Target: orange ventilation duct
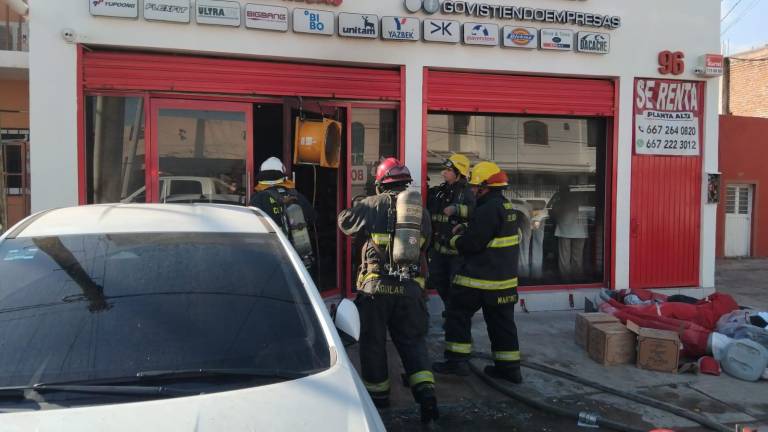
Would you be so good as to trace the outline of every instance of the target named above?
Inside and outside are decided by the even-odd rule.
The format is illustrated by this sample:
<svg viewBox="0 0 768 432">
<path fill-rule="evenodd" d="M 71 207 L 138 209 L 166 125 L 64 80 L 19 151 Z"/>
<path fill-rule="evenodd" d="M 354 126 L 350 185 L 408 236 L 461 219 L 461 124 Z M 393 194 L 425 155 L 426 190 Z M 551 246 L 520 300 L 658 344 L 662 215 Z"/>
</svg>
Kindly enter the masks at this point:
<svg viewBox="0 0 768 432">
<path fill-rule="evenodd" d="M 341 123 L 330 119 L 314 120 L 297 118 L 294 151 L 294 164 L 317 165 L 328 168 L 338 168 L 340 158 L 341 136 Z"/>
</svg>

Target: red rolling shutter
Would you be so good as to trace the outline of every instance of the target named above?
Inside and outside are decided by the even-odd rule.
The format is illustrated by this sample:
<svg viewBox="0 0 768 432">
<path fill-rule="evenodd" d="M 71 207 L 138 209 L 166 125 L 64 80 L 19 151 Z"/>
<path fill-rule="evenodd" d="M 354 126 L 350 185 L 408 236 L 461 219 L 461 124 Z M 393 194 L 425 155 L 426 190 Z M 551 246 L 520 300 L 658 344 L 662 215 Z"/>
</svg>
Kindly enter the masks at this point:
<svg viewBox="0 0 768 432">
<path fill-rule="evenodd" d="M 430 70 L 427 76 L 427 106 L 429 111 L 445 111 L 499 113 L 515 113 L 545 115 L 614 116 L 614 90 L 612 81 L 608 80 L 526 76 L 442 71 Z"/>
<path fill-rule="evenodd" d="M 90 51 L 84 53 L 82 76 L 84 88 L 88 90 L 121 90 L 164 91 L 251 95 L 297 96 L 348 99 L 399 101 L 401 97 L 401 75 L 399 69 L 380 69 L 298 64 L 166 54 Z"/>
</svg>

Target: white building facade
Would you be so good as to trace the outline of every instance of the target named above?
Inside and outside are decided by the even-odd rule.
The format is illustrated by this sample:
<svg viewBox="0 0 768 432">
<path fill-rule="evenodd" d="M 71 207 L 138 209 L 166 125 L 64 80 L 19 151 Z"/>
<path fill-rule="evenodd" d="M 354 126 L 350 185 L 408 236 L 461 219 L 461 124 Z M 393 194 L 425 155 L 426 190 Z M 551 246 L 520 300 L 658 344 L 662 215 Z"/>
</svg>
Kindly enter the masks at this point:
<svg viewBox="0 0 768 432">
<path fill-rule="evenodd" d="M 439 183 L 440 162 L 453 152 L 466 153 L 472 161 L 495 160 L 508 172 L 512 183 L 507 195 L 527 217 L 520 290 L 526 309 L 567 309 L 598 288 L 665 288 L 703 296 L 714 287 L 716 206 L 707 202 L 707 173 L 718 172 L 718 84 L 700 70 L 699 57 L 719 51 L 720 3 L 714 0 L 643 1 L 585 0 L 448 1 L 428 0 L 223 1 L 205 0 L 70 0 L 30 4 L 31 45 L 30 50 L 31 123 L 35 141 L 31 151 L 32 210 L 130 199 L 152 202 L 199 193 L 200 184 L 182 182 L 183 178 L 215 178 L 222 187 L 220 194 L 250 198 L 258 165 L 270 155 L 281 156 L 300 189 L 318 207 L 318 285 L 327 296 L 352 295 L 358 248 L 336 232 L 334 216 L 357 196 L 372 193 L 371 169 L 384 156 L 402 157 L 422 190 Z M 294 163 L 300 122 L 330 119 L 341 125 L 339 168 L 320 168 Z M 570 252 L 571 269 L 566 272 L 560 264 L 566 222 L 557 220 L 558 202 L 577 202 L 578 250 Z"/>
</svg>

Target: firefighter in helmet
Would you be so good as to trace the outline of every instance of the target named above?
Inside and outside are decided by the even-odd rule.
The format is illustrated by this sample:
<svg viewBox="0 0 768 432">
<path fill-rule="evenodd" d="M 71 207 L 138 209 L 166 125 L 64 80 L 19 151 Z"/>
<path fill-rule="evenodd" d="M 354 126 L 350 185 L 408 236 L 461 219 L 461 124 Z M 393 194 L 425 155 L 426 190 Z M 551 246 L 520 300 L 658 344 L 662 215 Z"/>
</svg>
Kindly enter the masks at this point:
<svg viewBox="0 0 768 432">
<path fill-rule="evenodd" d="M 438 186 L 429 189 L 427 206 L 432 220 L 433 240 L 429 255 L 429 276 L 427 283 L 428 289 L 435 289 L 443 301 L 446 311 L 450 298 L 451 280 L 461 263 L 461 259 L 457 250 L 450 246 L 449 240 L 452 236 L 453 226 L 466 223 L 474 210 L 475 204 L 475 196 L 467 182 L 470 170 L 470 160 L 463 154 L 454 154 L 444 161 L 442 174 L 444 182 Z"/>
<path fill-rule="evenodd" d="M 482 308 L 487 327 L 493 353 L 494 365 L 485 367 L 485 374 L 515 383 L 523 382 L 520 367 L 520 355 L 516 325 L 514 319 L 514 307 L 518 300 L 517 289 L 518 282 L 517 273 L 522 216 L 501 193 L 509 185 L 506 173 L 493 162 L 480 162 L 473 168 L 469 182 L 477 197 L 477 207 L 467 227 L 457 226 L 448 246 L 456 248 L 463 257 L 463 262 L 453 279 L 452 296 L 446 317 L 445 332 L 445 361 L 433 364 L 434 372 L 461 375 L 469 375 L 468 360 L 471 353 L 471 321 L 474 314 Z"/>
<path fill-rule="evenodd" d="M 361 265 L 357 279 L 357 297 L 355 301 L 361 317 L 360 354 L 363 382 L 377 407 L 388 407 L 390 388 L 386 347 L 388 330 L 405 368 L 405 377 L 416 401 L 420 404 L 422 423 L 429 423 L 439 417 L 434 389 L 434 379 L 430 366 L 426 343 L 428 323 L 421 273 L 423 269 L 417 268 L 412 277 L 404 277 L 400 271 L 396 271 L 392 251 L 395 232 L 395 215 L 398 196 L 405 192 L 412 179 L 408 168 L 395 158 L 387 158 L 381 162 L 376 171 L 375 180 L 377 195 L 368 197 L 338 215 L 338 226 L 345 235 L 361 234 L 365 236 Z M 430 234 L 429 212 L 421 211 L 420 241 L 414 240 L 411 245 L 415 250 L 417 256 L 423 256 Z M 417 210 L 422 208 L 419 200 Z"/>
<path fill-rule="evenodd" d="M 275 157 L 270 157 L 261 164 L 257 178 L 256 193 L 251 197 L 250 206 L 259 208 L 269 215 L 283 230 L 304 262 L 306 267 L 310 269 L 313 259 L 313 254 L 307 227 L 313 225 L 317 218 L 317 213 L 306 197 L 296 190 L 293 182 L 286 177 L 285 168 L 281 160 Z M 297 204 L 299 210 L 294 211 L 295 207 L 291 208 L 291 204 Z"/>
</svg>

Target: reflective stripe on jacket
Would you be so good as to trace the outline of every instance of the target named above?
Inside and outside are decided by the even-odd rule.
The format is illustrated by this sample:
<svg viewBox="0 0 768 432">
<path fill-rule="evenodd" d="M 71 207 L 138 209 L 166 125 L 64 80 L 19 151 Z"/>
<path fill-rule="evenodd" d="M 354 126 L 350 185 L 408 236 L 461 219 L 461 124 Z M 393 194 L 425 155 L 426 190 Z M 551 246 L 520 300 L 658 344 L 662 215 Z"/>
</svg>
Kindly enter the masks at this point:
<svg viewBox="0 0 768 432">
<path fill-rule="evenodd" d="M 449 243 L 464 256 L 464 262 L 452 283 L 470 288 L 494 291 L 516 289 L 518 282 L 518 264 L 522 217 L 503 196 L 501 191 L 493 190 L 478 200 L 478 205 L 463 235 L 453 237 Z"/>
</svg>

